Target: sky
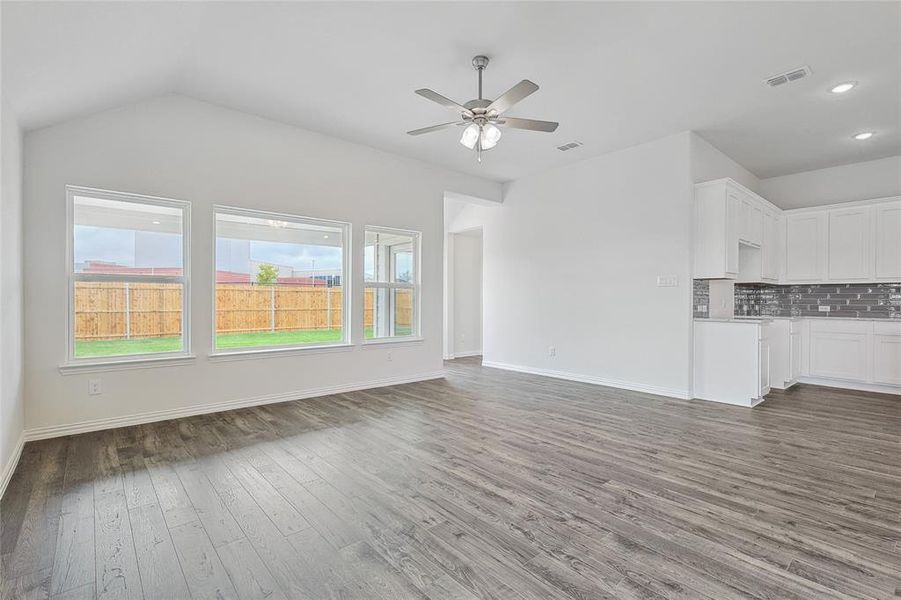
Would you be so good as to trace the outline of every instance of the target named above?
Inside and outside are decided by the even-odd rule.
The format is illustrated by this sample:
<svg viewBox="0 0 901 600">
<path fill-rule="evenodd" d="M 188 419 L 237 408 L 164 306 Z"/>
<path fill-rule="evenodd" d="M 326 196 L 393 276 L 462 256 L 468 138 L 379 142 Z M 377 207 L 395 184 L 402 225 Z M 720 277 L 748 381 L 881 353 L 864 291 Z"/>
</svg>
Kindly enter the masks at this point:
<svg viewBox="0 0 901 600">
<path fill-rule="evenodd" d="M 158 267 L 182 267 L 182 236 L 176 234 L 95 227 L 78 225 L 75 229 L 74 259 L 77 264 L 92 260 L 110 262 L 125 266 Z M 285 266 L 301 271 L 310 271 L 315 260 L 315 270 L 336 270 L 342 268 L 342 253 L 340 247 L 307 245 L 275 242 L 251 242 L 249 244 L 249 260 Z M 235 260 L 224 264 L 220 244 L 230 245 L 236 253 L 241 252 L 241 246 L 248 243 L 242 240 L 221 239 L 216 242 L 221 254 L 217 257 L 217 268 L 225 270 L 239 270 L 249 273 L 249 262 L 240 260 L 241 268 Z M 137 237 L 141 243 L 134 243 Z"/>
<path fill-rule="evenodd" d="M 315 269 L 320 270 L 334 270 L 342 268 L 342 254 L 341 247 L 304 245 L 274 242 L 250 242 L 250 254 L 251 260 L 289 266 L 297 270 L 310 270 L 312 266 L 312 261 L 315 260 Z"/>
</svg>

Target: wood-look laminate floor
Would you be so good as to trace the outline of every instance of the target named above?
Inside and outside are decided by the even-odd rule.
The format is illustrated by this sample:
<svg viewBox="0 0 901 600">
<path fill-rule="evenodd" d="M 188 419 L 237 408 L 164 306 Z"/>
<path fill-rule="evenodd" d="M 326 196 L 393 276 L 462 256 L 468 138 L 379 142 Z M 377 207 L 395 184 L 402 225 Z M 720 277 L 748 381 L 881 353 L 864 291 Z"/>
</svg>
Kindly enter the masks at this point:
<svg viewBox="0 0 901 600">
<path fill-rule="evenodd" d="M 484 368 L 474 358 L 449 362 L 447 379 L 338 395 L 29 443 L 1 504 L 3 598 L 359 598 L 363 599 L 582 598 L 901 598 L 901 397 L 808 387 L 774 395 L 756 410 L 667 398 Z"/>
</svg>

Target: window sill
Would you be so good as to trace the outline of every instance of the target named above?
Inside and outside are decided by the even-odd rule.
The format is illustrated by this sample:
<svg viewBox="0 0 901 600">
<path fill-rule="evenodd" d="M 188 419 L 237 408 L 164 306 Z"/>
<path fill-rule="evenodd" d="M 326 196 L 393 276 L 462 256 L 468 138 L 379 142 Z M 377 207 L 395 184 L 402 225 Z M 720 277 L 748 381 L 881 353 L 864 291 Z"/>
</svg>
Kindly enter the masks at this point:
<svg viewBox="0 0 901 600">
<path fill-rule="evenodd" d="M 90 361 L 65 363 L 59 366 L 59 372 L 64 375 L 110 371 L 155 368 L 192 364 L 197 357 L 192 354 L 180 354 L 167 356 L 134 358 L 111 361 Z"/>
<path fill-rule="evenodd" d="M 417 337 L 409 336 L 407 337 L 379 338 L 370 339 L 362 341 L 362 345 L 365 347 L 396 344 L 418 344 L 424 341 L 424 337 Z"/>
<path fill-rule="evenodd" d="M 247 360 L 287 356 L 336 352 L 343 352 L 350 351 L 354 348 L 352 344 L 337 344 L 280 348 L 268 348 L 213 352 L 207 356 L 211 362 L 223 362 L 241 360 Z"/>
</svg>

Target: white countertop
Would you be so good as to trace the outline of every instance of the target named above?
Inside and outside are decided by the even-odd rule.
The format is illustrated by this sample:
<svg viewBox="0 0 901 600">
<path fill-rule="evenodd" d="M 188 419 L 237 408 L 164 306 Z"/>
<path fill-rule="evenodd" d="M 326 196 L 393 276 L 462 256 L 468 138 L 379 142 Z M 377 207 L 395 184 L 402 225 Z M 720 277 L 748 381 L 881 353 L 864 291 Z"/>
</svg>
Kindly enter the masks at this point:
<svg viewBox="0 0 901 600">
<path fill-rule="evenodd" d="M 901 318 L 856 317 L 837 317 L 815 316 L 766 316 L 762 317 L 736 316 L 731 318 L 714 318 L 694 317 L 694 321 L 703 322 L 742 323 L 764 323 L 776 320 L 801 320 L 806 319 L 832 321 L 850 320 L 851 321 L 868 321 L 890 323 L 901 323 Z"/>
<path fill-rule="evenodd" d="M 693 321 L 704 323 L 731 323 L 754 324 L 758 324 L 770 322 L 775 319 L 771 317 L 745 317 L 723 318 L 702 318 L 696 317 Z"/>
</svg>

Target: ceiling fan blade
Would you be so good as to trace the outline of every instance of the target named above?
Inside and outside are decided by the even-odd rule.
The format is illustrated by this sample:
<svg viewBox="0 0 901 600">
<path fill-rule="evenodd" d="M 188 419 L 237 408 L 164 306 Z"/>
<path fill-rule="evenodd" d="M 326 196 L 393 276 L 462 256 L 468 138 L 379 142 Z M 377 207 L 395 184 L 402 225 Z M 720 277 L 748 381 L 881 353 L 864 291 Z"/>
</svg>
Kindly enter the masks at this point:
<svg viewBox="0 0 901 600">
<path fill-rule="evenodd" d="M 430 89 L 418 89 L 414 93 L 452 110 L 462 112 L 463 114 L 472 115 L 471 111 L 461 105 Z"/>
<path fill-rule="evenodd" d="M 505 117 L 496 121 L 496 124 L 508 127 L 533 131 L 548 132 L 554 132 L 560 123 L 546 121 L 508 117 Z"/>
<path fill-rule="evenodd" d="M 427 127 L 409 131 L 407 133 L 414 136 L 453 127 L 460 125 L 467 124 L 466 122 L 460 121 L 461 122 L 453 121 L 455 122 L 450 122 Z"/>
<path fill-rule="evenodd" d="M 496 99 L 486 108 L 486 112 L 494 111 L 497 114 L 501 114 L 523 99 L 530 95 L 539 89 L 539 86 L 528 80 L 523 80 Z"/>
</svg>

